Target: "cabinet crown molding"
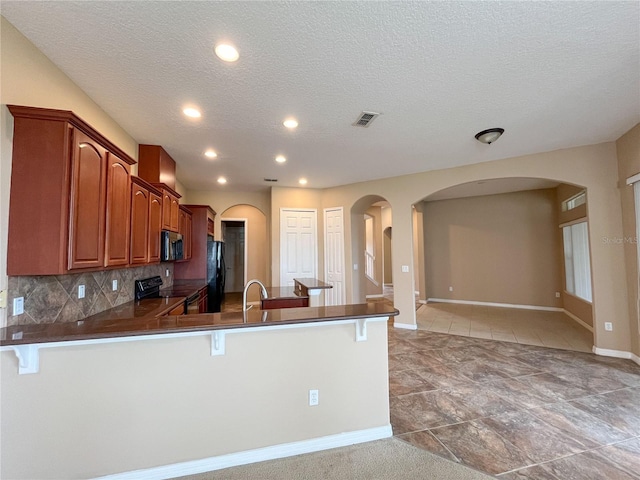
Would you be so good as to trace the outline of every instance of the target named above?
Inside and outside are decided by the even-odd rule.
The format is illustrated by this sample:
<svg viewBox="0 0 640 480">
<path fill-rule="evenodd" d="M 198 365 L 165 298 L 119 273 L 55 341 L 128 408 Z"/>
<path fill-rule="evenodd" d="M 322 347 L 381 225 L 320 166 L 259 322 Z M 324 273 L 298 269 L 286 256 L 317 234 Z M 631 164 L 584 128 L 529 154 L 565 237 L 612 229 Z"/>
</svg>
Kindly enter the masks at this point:
<svg viewBox="0 0 640 480">
<path fill-rule="evenodd" d="M 125 162 L 130 165 L 136 164 L 136 161 L 116 145 L 110 141 L 86 122 L 71 111 L 42 108 L 38 107 L 11 105 L 6 105 L 14 118 L 27 118 L 54 121 L 66 122 L 102 144 L 110 152 L 117 156 Z"/>
</svg>

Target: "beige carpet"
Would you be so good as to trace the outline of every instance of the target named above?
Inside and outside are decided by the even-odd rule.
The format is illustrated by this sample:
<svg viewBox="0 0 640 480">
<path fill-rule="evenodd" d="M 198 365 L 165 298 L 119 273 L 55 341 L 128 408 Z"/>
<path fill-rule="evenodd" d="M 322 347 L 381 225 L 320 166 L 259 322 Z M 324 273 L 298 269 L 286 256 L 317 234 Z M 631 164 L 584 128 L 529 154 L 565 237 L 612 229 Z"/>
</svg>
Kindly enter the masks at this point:
<svg viewBox="0 0 640 480">
<path fill-rule="evenodd" d="M 423 479 L 444 480 L 485 480 L 495 478 L 447 460 L 392 437 L 387 439 L 313 453 L 241 466 L 179 478 L 183 480 L 318 480 L 322 479 L 333 480 L 419 480 Z"/>
</svg>

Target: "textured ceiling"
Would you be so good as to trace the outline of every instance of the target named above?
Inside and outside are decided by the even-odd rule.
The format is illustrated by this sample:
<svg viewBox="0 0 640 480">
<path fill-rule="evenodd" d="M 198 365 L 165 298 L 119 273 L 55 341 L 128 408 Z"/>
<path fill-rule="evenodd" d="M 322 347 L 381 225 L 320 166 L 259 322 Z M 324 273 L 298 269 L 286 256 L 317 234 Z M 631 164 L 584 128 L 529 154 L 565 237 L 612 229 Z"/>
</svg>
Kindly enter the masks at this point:
<svg viewBox="0 0 640 480">
<path fill-rule="evenodd" d="M 84 90 L 139 143 L 161 144 L 177 161 L 179 180 L 189 189 L 217 189 L 252 190 L 270 186 L 262 178 L 279 178 L 278 186 L 297 186 L 298 177 L 306 176 L 313 189 L 614 140 L 640 121 L 640 2 L 633 2 L 216 2 L 101 2 L 15 2 L 2 0 L 0 12 Z M 234 64 L 223 63 L 213 55 L 213 45 L 227 39 L 239 47 L 240 59 Z M 480 130 L 500 126 L 507 131 L 500 140 L 490 146 L 478 143 L 473 135 Z M 383 113 L 367 128 L 351 127 L 362 109 Z M 198 121 L 187 120 L 180 112 L 187 103 L 199 106 L 204 116 Z M 293 133 L 280 124 L 289 114 L 298 118 L 301 126 Z M 201 154 L 210 146 L 220 154 L 214 162 Z M 273 162 L 278 153 L 289 158 L 283 166 Z M 230 182 L 221 187 L 214 180 L 224 174 Z"/>
</svg>

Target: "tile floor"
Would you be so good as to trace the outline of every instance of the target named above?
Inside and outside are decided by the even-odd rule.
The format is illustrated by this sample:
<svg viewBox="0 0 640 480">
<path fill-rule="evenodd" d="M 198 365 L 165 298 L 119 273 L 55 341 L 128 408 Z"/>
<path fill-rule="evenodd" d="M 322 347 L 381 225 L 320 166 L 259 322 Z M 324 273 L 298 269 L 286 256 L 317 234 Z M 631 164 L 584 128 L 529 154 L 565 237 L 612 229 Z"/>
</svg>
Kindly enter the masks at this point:
<svg viewBox="0 0 640 480">
<path fill-rule="evenodd" d="M 592 352 L 593 334 L 562 312 L 555 312 L 443 303 L 430 303 L 422 306 L 416 312 L 418 328 L 423 330 L 440 333 L 447 333 L 477 338 L 481 338 L 587 352 Z"/>
<path fill-rule="evenodd" d="M 394 435 L 416 446 L 506 480 L 522 479 L 587 480 L 640 480 L 640 366 L 631 361 L 539 346 L 421 330 L 413 331 L 395 329 L 389 325 L 389 370 L 391 419 Z"/>
</svg>

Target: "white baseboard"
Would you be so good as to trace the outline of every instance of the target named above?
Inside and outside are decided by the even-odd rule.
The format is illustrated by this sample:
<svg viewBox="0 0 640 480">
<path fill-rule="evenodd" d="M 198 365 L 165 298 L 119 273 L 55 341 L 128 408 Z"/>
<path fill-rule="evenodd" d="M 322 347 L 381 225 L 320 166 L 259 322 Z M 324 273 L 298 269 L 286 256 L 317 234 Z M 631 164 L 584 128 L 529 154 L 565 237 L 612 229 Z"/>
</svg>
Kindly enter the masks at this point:
<svg viewBox="0 0 640 480">
<path fill-rule="evenodd" d="M 393 327 L 394 325 L 394 328 L 404 329 L 413 330 L 417 330 L 417 324 L 409 324 L 394 322 Z"/>
<path fill-rule="evenodd" d="M 374 294 L 366 295 L 366 298 L 382 298 L 385 296 L 382 293 L 380 294 Z"/>
<path fill-rule="evenodd" d="M 284 444 L 191 461 L 98 477 L 94 480 L 162 480 L 207 472 L 236 466 L 308 453 L 377 440 L 393 436 L 391 425 L 333 435 Z"/>
<path fill-rule="evenodd" d="M 486 302 L 474 301 L 458 300 L 434 298 L 428 298 L 427 302 L 451 303 L 456 304 L 463 304 L 485 306 L 489 306 L 505 308 L 510 308 L 532 310 L 563 312 L 565 309 L 558 307 L 553 307 L 529 305 L 524 305 L 504 303 Z"/>
<path fill-rule="evenodd" d="M 593 353 L 598 355 L 618 358 L 629 359 L 640 365 L 640 357 L 639 357 L 631 352 L 615 350 L 607 349 L 603 349 L 593 346 Z"/>
<path fill-rule="evenodd" d="M 428 300 L 420 299 L 419 298 L 418 303 L 423 304 L 427 304 L 428 302 Z"/>
<path fill-rule="evenodd" d="M 578 317 L 565 309 L 563 309 L 565 314 L 575 321 L 583 327 L 590 331 L 592 333 L 594 332 L 593 328 Z"/>
</svg>

